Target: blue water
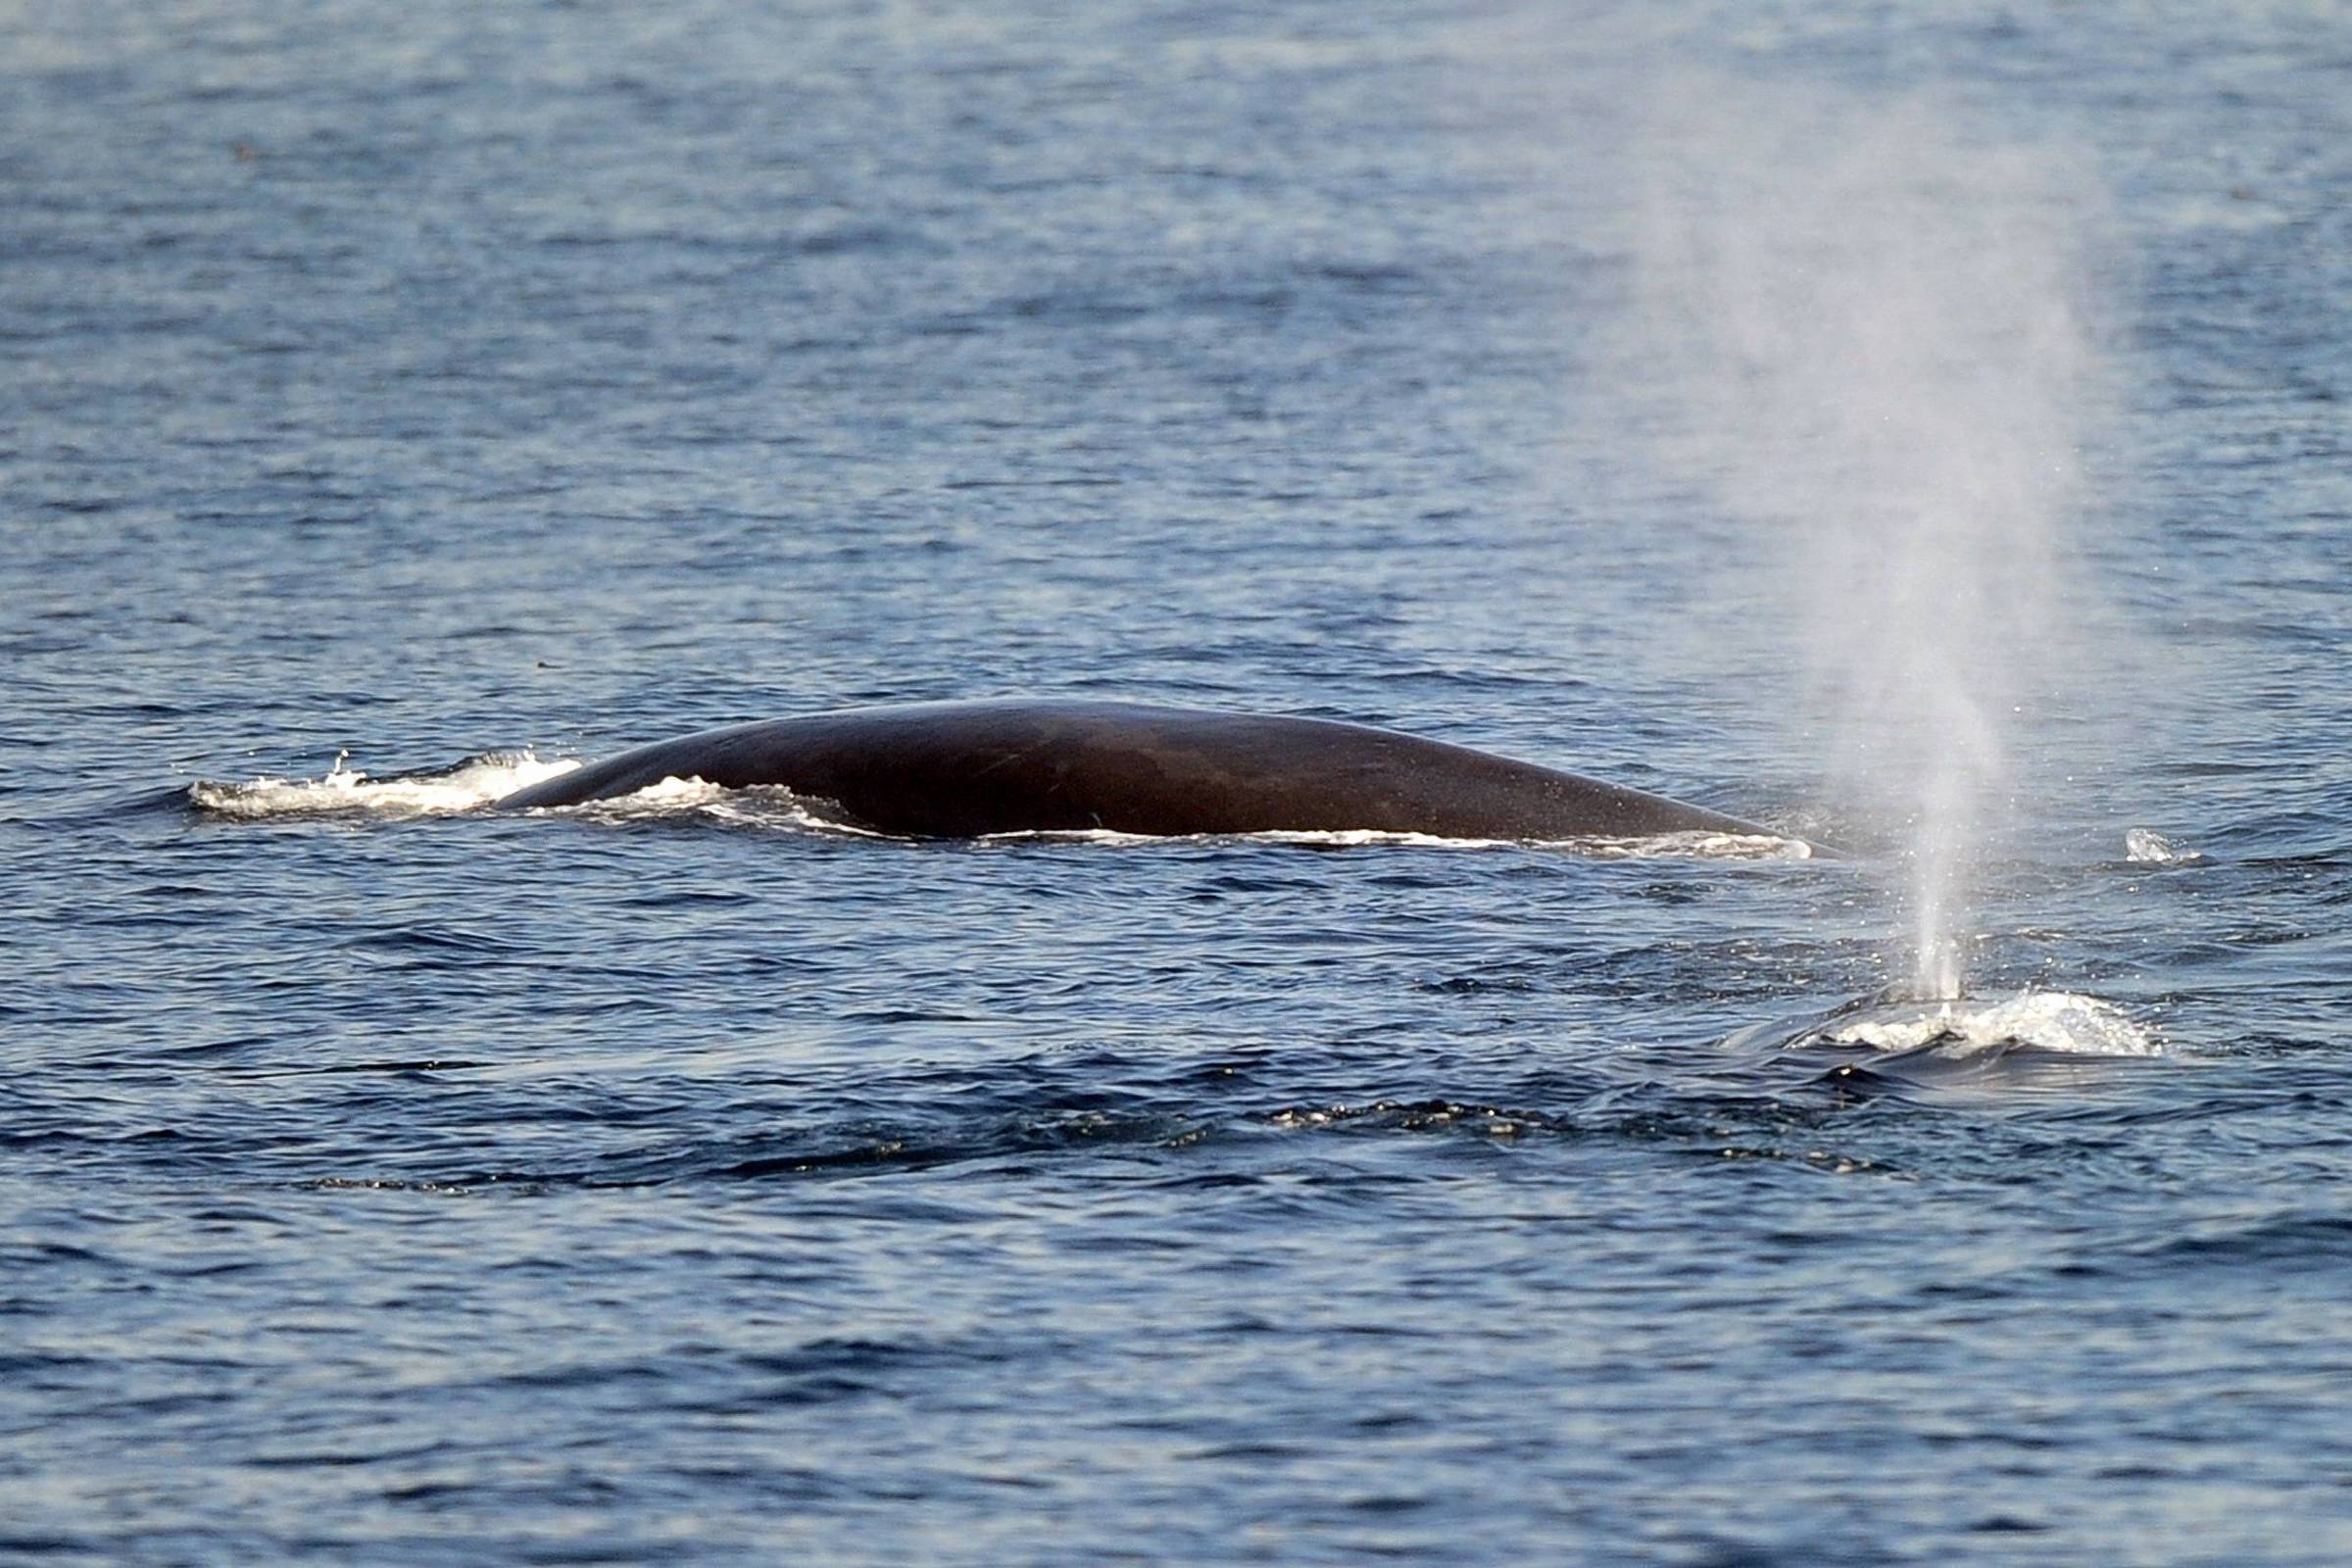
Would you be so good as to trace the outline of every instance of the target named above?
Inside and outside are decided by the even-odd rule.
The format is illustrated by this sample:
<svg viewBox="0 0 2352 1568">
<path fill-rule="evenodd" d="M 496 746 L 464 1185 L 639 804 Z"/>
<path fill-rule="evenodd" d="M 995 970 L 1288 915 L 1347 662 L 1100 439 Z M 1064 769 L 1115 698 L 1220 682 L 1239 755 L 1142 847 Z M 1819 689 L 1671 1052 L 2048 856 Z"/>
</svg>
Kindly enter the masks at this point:
<svg viewBox="0 0 2352 1568">
<path fill-rule="evenodd" d="M 10 6 L 0 30 L 0 1559 L 44 1563 L 1546 1561 L 2336 1564 L 2352 1556 L 2352 24 L 2333 8 L 1524 7 L 378 4 Z M 1908 971 L 1901 828 L 1854 802 L 1794 663 L 1809 601 L 1704 476 L 1673 466 L 1620 327 L 1640 293 L 1638 100 L 1683 74 L 1800 104 L 1927 101 L 1965 144 L 2066 149 L 2114 411 L 2079 433 L 2089 499 L 2056 521 L 2079 567 L 2051 707 L 2017 718 L 1966 925 L 1974 986 L 2099 998 L 2164 1054 L 1833 1047 L 1803 1032 Z M 1377 721 L 1585 771 L 1861 846 L 1843 861 L 1414 845 L 872 841 L 719 802 L 531 817 L 333 805 L 329 773 L 442 769 L 480 754 L 594 755 L 713 723 L 850 704 L 1015 693 L 1131 697 Z M 189 787 L 295 780 L 288 810 L 204 809 Z"/>
</svg>

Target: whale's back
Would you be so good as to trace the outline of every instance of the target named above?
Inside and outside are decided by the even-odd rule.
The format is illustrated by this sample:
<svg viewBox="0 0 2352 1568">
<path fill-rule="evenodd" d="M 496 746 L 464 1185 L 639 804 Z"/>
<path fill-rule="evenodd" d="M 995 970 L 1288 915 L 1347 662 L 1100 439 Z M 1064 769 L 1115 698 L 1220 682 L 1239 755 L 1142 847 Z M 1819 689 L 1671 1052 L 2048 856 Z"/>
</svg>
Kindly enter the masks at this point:
<svg viewBox="0 0 2352 1568">
<path fill-rule="evenodd" d="M 913 837 L 965 837 L 1004 832 L 1101 829 L 1143 834 L 1232 834 L 1270 831 L 1365 830 L 1468 838 L 1537 839 L 1697 831 L 1766 833 L 1767 829 L 1664 798 L 1429 739 L 1348 722 L 1105 702 L 1004 700 L 862 708 L 736 725 L 645 746 L 534 786 L 498 803 L 508 808 L 557 807 L 621 796 L 676 776 L 733 788 L 777 784 L 829 807 L 848 825 Z"/>
</svg>

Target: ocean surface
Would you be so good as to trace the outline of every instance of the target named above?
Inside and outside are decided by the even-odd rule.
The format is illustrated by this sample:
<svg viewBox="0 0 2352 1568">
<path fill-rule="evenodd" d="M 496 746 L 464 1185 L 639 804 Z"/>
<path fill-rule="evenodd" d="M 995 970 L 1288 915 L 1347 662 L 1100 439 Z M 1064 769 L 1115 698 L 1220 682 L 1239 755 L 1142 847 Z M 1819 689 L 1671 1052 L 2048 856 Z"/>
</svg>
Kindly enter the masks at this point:
<svg viewBox="0 0 2352 1568">
<path fill-rule="evenodd" d="M 2339 1564 L 2352 1549 L 2352 16 L 2338 6 L 823 4 L 0 3 L 0 1560 L 31 1564 L 940 1563 Z M 1014 694 L 1129 698 L 1379 722 L 1674 795 L 1853 850 L 1839 859 L 1697 847 L 1205 839 L 905 842 L 842 832 L 793 800 L 698 788 L 535 815 L 482 808 L 554 764 L 718 723 L 856 704 Z M 1926 920 L 1916 839 L 1948 776 L 1970 785 L 1960 892 Z M 1965 955 L 1966 997 L 1910 1002 L 1923 924 Z"/>
</svg>

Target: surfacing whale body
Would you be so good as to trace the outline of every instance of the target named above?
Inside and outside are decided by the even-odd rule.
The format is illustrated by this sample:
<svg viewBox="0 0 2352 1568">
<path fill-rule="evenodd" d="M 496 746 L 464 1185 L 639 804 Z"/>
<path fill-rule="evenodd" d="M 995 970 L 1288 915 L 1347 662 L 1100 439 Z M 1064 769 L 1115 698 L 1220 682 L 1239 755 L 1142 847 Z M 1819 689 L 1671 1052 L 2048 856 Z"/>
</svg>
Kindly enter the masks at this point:
<svg viewBox="0 0 2352 1568">
<path fill-rule="evenodd" d="M 496 803 L 501 809 L 558 807 L 622 796 L 675 776 L 725 787 L 783 786 L 850 826 L 913 838 L 959 838 L 1010 832 L 1106 830 L 1150 836 L 1363 830 L 1472 839 L 1545 840 L 1700 832 L 1787 837 L 1767 828 L 1660 797 L 1441 742 L 1354 723 L 1105 702 L 1015 699 L 859 708 L 723 727 L 639 748 L 526 788 Z"/>
</svg>

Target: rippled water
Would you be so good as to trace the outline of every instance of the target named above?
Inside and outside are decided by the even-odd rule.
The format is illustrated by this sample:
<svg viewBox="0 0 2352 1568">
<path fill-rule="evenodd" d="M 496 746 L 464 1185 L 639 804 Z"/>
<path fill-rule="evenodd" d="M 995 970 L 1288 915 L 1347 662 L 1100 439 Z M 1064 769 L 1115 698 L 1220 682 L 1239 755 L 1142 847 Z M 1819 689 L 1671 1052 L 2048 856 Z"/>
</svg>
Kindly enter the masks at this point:
<svg viewBox="0 0 2352 1568">
<path fill-rule="evenodd" d="M 0 7 L 0 1557 L 62 1562 L 1599 1560 L 2337 1563 L 2352 1553 L 2352 1162 L 2345 546 L 2352 519 L 2352 28 L 2328 9 L 1624 8 L 1565 21 L 1540 9 L 461 5 Z M 2054 706 L 2012 735 L 2017 785 L 1981 849 L 1965 1028 L 1903 1002 L 1901 835 L 1847 798 L 1790 662 L 1798 613 L 1753 535 L 1667 454 L 1617 326 L 1638 293 L 1631 97 L 1684 70 L 1809 103 L 1922 94 L 1970 140 L 2066 147 L 2095 173 L 2102 333 L 2123 407 L 2084 451 L 2098 498 L 2075 538 L 2096 583 Z M 1121 696 L 1390 722 L 1861 845 L 1859 859 L 1244 840 L 912 844 L 824 832 L 789 803 L 710 793 L 528 817 L 463 809 L 524 765 L 776 712 L 1006 692 Z"/>
</svg>

